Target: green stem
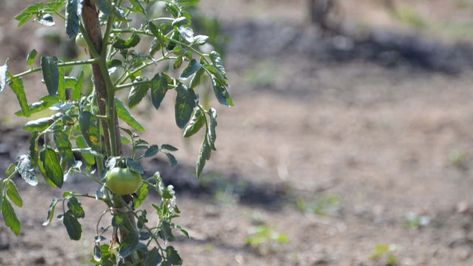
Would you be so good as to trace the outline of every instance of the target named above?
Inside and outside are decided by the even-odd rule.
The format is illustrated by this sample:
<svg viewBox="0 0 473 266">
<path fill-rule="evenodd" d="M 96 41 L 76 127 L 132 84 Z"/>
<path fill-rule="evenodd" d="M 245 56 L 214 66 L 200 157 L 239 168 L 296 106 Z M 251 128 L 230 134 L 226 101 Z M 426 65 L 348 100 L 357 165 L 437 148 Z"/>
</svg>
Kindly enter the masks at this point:
<svg viewBox="0 0 473 266">
<path fill-rule="evenodd" d="M 120 90 L 127 88 L 134 87 L 132 86 L 137 86 L 151 83 L 151 81 L 150 80 L 146 80 L 144 81 L 134 82 L 120 85 L 116 86 L 116 89 L 117 91 Z"/>
<path fill-rule="evenodd" d="M 6 178 L 2 180 L 0 180 L 0 181 L 4 182 L 3 181 L 7 180 L 11 180 L 18 172 L 18 170 L 16 170 Z"/>
<path fill-rule="evenodd" d="M 175 43 L 187 48 L 201 57 L 205 64 L 210 64 L 205 54 L 194 48 L 193 46 L 183 42 L 171 38 L 168 40 Z M 148 36 L 155 37 L 153 33 L 144 30 L 128 29 L 115 29 L 117 30 L 112 30 L 112 32 L 121 33 L 133 33 L 140 34 Z M 206 73 L 210 76 L 212 76 L 212 72 L 211 74 L 205 67 L 204 69 Z"/>
<path fill-rule="evenodd" d="M 97 198 L 98 197 L 87 194 L 74 194 L 75 197 L 80 197 L 92 199 L 97 200 Z M 99 200 L 101 200 L 100 198 Z"/>
<path fill-rule="evenodd" d="M 149 62 L 143 64 L 132 71 L 127 75 L 127 72 L 123 73 L 123 75 L 119 77 L 115 85 L 116 85 L 120 84 L 124 82 L 132 76 L 139 72 L 140 71 L 154 64 L 156 64 L 166 60 L 176 59 L 178 57 L 169 57 L 167 54 L 162 57 L 158 59 L 152 60 Z"/>
<path fill-rule="evenodd" d="M 55 10 L 55 14 L 63 20 L 66 20 L 65 16 L 60 13 L 56 11 Z"/>
<path fill-rule="evenodd" d="M 62 63 L 58 63 L 58 67 L 66 67 L 82 65 L 94 64 L 98 62 L 98 58 L 93 58 L 93 59 L 78 61 L 71 61 Z M 15 75 L 14 74 L 13 78 L 18 78 L 37 72 L 41 71 L 43 69 L 40 67 L 36 67 L 38 68 L 33 68 L 31 69 Z M 9 82 L 9 80 L 6 81 Z"/>
<path fill-rule="evenodd" d="M 100 156 L 95 156 L 97 168 L 97 170 L 99 178 L 102 178 L 104 175 L 104 161 L 102 157 Z M 103 126 L 99 126 L 99 136 L 102 136 L 104 133 L 104 128 Z M 104 143 L 103 138 L 99 138 L 99 147 L 104 147 Z M 103 125 L 102 121 L 100 121 L 100 124 Z M 97 115 L 98 119 L 100 115 Z M 110 151 L 106 151 L 107 153 Z M 105 146 L 106 148 L 106 145 Z"/>
<path fill-rule="evenodd" d="M 114 33 L 134 33 L 148 36 L 153 37 L 155 37 L 155 35 L 150 32 L 144 30 L 130 29 L 115 29 L 111 31 Z M 172 39 L 170 39 L 168 40 L 175 43 L 186 47 L 205 59 L 207 63 L 207 59 L 205 58 L 205 54 L 199 51 L 190 45 L 180 41 Z"/>
<path fill-rule="evenodd" d="M 91 0 L 85 0 L 82 14 L 84 25 L 80 28 L 90 49 L 91 56 L 98 59 L 93 69 L 96 88 L 95 88 L 99 98 L 97 102 L 100 110 L 100 115 L 107 117 L 107 121 L 101 121 L 104 132 L 105 141 L 108 143 L 107 156 L 121 156 L 120 132 L 118 130 L 118 120 L 115 108 L 115 92 L 114 85 L 109 74 L 107 65 L 108 45 L 114 21 L 114 15 L 112 12 L 109 16 L 105 28 L 105 34 L 101 35 L 101 29 L 97 11 L 95 1 Z M 126 236 L 126 232 L 120 232 L 119 227 L 113 227 L 112 239 L 112 243 L 119 243 L 119 233 L 122 239 Z M 105 194 L 108 200 L 109 198 L 115 208 L 117 203 L 114 198 L 110 197 L 109 193 L 106 189 Z"/>
<path fill-rule="evenodd" d="M 98 59 L 100 56 L 99 52 L 97 51 L 93 42 L 90 38 L 90 37 L 87 33 L 87 31 L 82 24 L 81 24 L 79 29 L 85 40 L 90 53 L 91 53 L 93 57 Z"/>
<path fill-rule="evenodd" d="M 104 185 L 103 184 L 98 178 L 93 175 L 86 173 L 88 172 L 84 172 L 82 173 L 93 181 L 100 185 Z"/>
<path fill-rule="evenodd" d="M 105 215 L 106 214 L 111 210 L 108 208 L 102 212 L 96 224 L 96 235 L 98 236 L 100 235 L 99 230 L 99 228 L 101 221 Z"/>
<path fill-rule="evenodd" d="M 108 55 L 108 47 L 111 36 L 111 32 L 113 28 L 114 18 L 113 14 L 110 14 L 108 20 L 107 19 L 106 29 L 104 35 L 102 51 L 102 55 Z M 107 59 L 107 56 L 105 56 L 105 59 Z"/>
<path fill-rule="evenodd" d="M 139 30 L 135 29 L 131 28 L 133 29 L 113 29 L 112 32 L 115 33 L 134 33 L 148 36 L 153 37 L 155 36 L 150 32 L 148 32 L 144 30 Z"/>
<path fill-rule="evenodd" d="M 98 175 L 101 179 L 104 175 L 104 162 L 102 157 L 97 156 L 96 158 L 97 168 Z"/>
<path fill-rule="evenodd" d="M 175 20 L 174 18 L 168 17 L 160 17 L 150 20 L 153 21 L 166 21 L 171 22 Z"/>
<path fill-rule="evenodd" d="M 111 142 L 111 156 L 119 156 L 120 154 L 118 145 L 120 145 L 118 141 L 117 134 L 118 133 L 116 129 L 117 118 L 115 112 L 114 103 L 115 105 L 115 91 L 113 83 L 109 75 L 107 66 L 106 65 L 106 55 L 101 55 L 100 59 L 98 64 L 106 85 L 107 93 L 107 101 L 106 105 L 107 111 L 107 115 L 109 127 Z"/>
<path fill-rule="evenodd" d="M 115 90 L 114 85 L 109 74 L 107 66 L 108 48 L 109 43 L 113 27 L 114 19 L 114 15 L 110 14 L 107 21 L 106 28 L 102 44 L 102 50 L 100 55 L 98 64 L 103 77 L 105 81 L 107 93 L 107 112 L 108 120 L 111 142 L 111 156 L 120 156 L 120 150 L 119 146 L 120 144 L 118 136 L 119 132 L 117 132 L 117 119 L 115 109 Z"/>
</svg>

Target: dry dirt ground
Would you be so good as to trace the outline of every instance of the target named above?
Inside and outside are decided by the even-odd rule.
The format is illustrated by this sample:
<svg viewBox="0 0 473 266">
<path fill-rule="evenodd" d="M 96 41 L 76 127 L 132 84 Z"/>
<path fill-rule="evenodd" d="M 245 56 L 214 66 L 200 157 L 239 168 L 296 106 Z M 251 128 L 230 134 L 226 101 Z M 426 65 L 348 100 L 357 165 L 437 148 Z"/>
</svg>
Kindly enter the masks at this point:
<svg viewBox="0 0 473 266">
<path fill-rule="evenodd" d="M 180 238 L 176 244 L 187 265 L 384 265 L 391 255 L 399 265 L 473 265 L 473 105 L 473 73 L 468 69 L 456 75 L 429 72 L 407 65 L 389 69 L 367 61 L 333 62 L 318 62 L 305 55 L 288 51 L 268 57 L 250 57 L 241 52 L 229 52 L 227 59 L 236 107 L 229 109 L 219 108 L 218 148 L 201 183 L 192 179 L 179 188 L 178 203 L 183 213 L 179 222 L 191 232 L 192 240 Z M 0 265 L 87 265 L 91 248 L 97 208 L 94 202 L 83 201 L 86 211 L 83 240 L 70 242 L 62 225 L 56 222 L 48 227 L 41 227 L 51 197 L 60 195 L 61 191 L 49 192 L 45 185 L 34 189 L 20 184 L 26 207 L 17 211 L 25 229 L 19 238 L 15 237 L 0 226 Z M 173 143 L 182 149 L 177 155 L 183 167 L 175 171 L 153 161 L 148 163 L 151 171 L 162 170 L 167 180 L 189 175 L 196 156 L 198 143 L 183 143 L 172 119 L 172 106 L 168 104 L 159 113 L 141 117 L 148 130 L 144 137 L 155 143 Z M 299 0 L 290 5 L 285 1 L 275 1 L 273 9 L 268 9 L 273 1 L 222 1 L 219 14 L 228 24 L 234 20 L 291 20 L 302 23 L 302 7 Z M 14 70 L 22 70 L 22 57 L 37 44 L 32 41 L 36 27 L 30 25 L 17 35 L 11 18 L 27 1 L 15 5 L 13 1 L 0 0 L 0 63 L 9 56 Z M 28 137 L 14 128 L 19 124 L 11 119 L 15 110 L 11 94 L 5 91 L 0 98 L 1 123 L 0 152 L 0 169 L 16 156 L 16 149 L 23 149 Z M 274 233 L 287 237 L 288 243 L 267 242 L 254 248 L 245 244 L 253 229 L 262 223 Z M 68 185 L 83 191 L 95 190 L 87 182 L 79 179 Z M 32 92 L 44 89 L 35 85 L 39 79 L 31 79 L 26 83 Z M 375 260 L 373 255 L 387 245 L 391 249 Z M 147 107 L 141 107 L 136 113 L 144 113 Z M 241 10 L 244 14 L 235 14 L 234 10 Z M 209 0 L 204 5 L 215 3 Z"/>
</svg>

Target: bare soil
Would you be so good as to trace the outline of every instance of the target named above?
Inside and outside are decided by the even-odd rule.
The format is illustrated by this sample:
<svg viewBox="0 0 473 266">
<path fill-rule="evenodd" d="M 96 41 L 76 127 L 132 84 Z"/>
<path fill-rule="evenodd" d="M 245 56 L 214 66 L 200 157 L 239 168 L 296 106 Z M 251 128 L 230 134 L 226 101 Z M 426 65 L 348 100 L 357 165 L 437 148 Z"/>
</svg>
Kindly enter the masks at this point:
<svg viewBox="0 0 473 266">
<path fill-rule="evenodd" d="M 226 57 L 236 108 L 219 108 L 218 151 L 212 158 L 205 176 L 199 181 L 191 177 L 192 165 L 197 155 L 199 141 L 188 143 L 181 139 L 173 122 L 172 106 L 168 102 L 158 114 L 146 115 L 146 106 L 138 108 L 136 112 L 147 126 L 146 138 L 151 142 L 174 144 L 181 148 L 177 155 L 182 167 L 172 169 L 160 160 L 147 161 L 148 172 L 161 171 L 167 182 L 175 185 L 179 193 L 178 204 L 183 212 L 179 222 L 190 231 L 192 239 L 179 238 L 176 244 L 187 265 L 385 265 L 388 255 L 394 256 L 399 265 L 473 265 L 473 140 L 472 69 L 466 69 L 454 75 L 430 71 L 408 64 L 387 67 L 367 60 L 336 61 L 322 60 L 298 51 L 287 50 L 256 56 L 241 49 L 230 49 Z M 61 191 L 50 191 L 44 184 L 34 189 L 19 181 L 26 207 L 17 210 L 23 224 L 23 233 L 17 238 L 0 225 L 0 265 L 88 265 L 98 207 L 95 202 L 83 201 L 87 215 L 83 223 L 83 240 L 70 242 L 61 223 L 55 222 L 46 228 L 42 226 L 51 197 L 61 195 Z M 213 8 L 227 25 L 242 20 L 288 21 L 305 29 L 302 1 L 262 1 L 225 1 Z M 29 25 L 18 34 L 11 19 L 27 2 L 0 1 L 0 63 L 9 57 L 14 71 L 21 71 L 25 54 L 37 45 L 33 38 L 39 27 Z M 20 122 L 11 120 L 16 109 L 11 92 L 4 92 L 0 98 L 1 124 L 0 139 L 0 170 L 24 148 L 28 137 L 17 128 Z M 280 244 L 269 241 L 257 247 L 249 247 L 246 242 L 255 226 L 263 224 L 288 238 L 288 243 Z M 77 177 L 67 185 L 85 192 L 94 191 L 96 187 Z M 392 250 L 377 260 L 372 258 L 375 248 L 389 244 Z M 34 96 L 40 94 L 39 78 L 31 78 L 26 83 Z M 203 5 L 211 5 L 216 1 L 206 0 Z M 240 40 L 230 40 L 230 47 Z"/>
</svg>

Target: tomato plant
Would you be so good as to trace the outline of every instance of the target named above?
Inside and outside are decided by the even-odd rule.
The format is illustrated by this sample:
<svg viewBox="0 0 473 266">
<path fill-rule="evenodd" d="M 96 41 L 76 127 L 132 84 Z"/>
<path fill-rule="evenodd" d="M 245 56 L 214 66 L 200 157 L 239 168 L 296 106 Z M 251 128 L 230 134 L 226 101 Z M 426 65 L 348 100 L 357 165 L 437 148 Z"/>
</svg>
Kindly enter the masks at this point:
<svg viewBox="0 0 473 266">
<path fill-rule="evenodd" d="M 4 223 L 17 235 L 21 232 L 21 224 L 13 206 L 22 207 L 23 201 L 15 183 L 17 175 L 32 187 L 43 181 L 53 189 L 61 189 L 68 176 L 83 175 L 98 185 L 96 195 L 83 194 L 73 191 L 63 191 L 63 196 L 52 200 L 44 226 L 56 219 L 63 223 L 71 240 L 80 240 L 82 233 L 81 219 L 86 216 L 80 200 L 94 200 L 104 206 L 97 224 L 96 236 L 94 240 L 93 263 L 97 265 L 179 265 L 183 263 L 177 251 L 170 243 L 174 238 L 174 231 L 187 232 L 172 220 L 180 215 L 173 187 L 162 184 L 159 172 L 145 177 L 141 159 L 164 155 L 174 166 L 177 162 L 173 153 L 178 149 L 168 144 L 151 144 L 139 137 L 144 128 L 129 110 L 148 98 L 155 109 L 159 109 L 166 96 L 175 95 L 175 122 L 186 138 L 203 131 L 203 138 L 194 173 L 199 176 L 215 148 L 217 120 L 216 110 L 200 104 L 196 86 L 210 83 L 217 100 L 225 106 L 232 106 L 233 102 L 228 92 L 228 82 L 222 58 L 218 52 L 201 49 L 208 41 L 208 36 L 194 34 L 191 16 L 185 6 L 195 6 L 196 0 L 51 0 L 32 4 L 15 17 L 21 26 L 33 20 L 49 27 L 55 25 L 55 20 L 64 20 L 66 33 L 70 39 L 74 39 L 89 53 L 89 57 L 66 62 L 56 56 L 43 56 L 37 60 L 38 53 L 35 49 L 27 55 L 27 70 L 17 74 L 10 73 L 7 64 L 0 66 L 0 92 L 9 86 L 17 98 L 21 109 L 15 114 L 20 117 L 38 116 L 48 110 L 54 114 L 27 122 L 24 128 L 32 134 L 29 152 L 10 165 L 0 183 L 0 205 Z M 28 103 L 23 78 L 41 71 L 46 95 L 33 103 Z M 160 196 L 159 204 L 152 204 L 158 219 L 157 224 L 149 224 L 147 211 L 141 207 L 151 190 Z M 103 225 L 102 218 L 108 214 L 112 217 L 111 225 Z M 124 101 L 118 97 L 128 90 L 128 98 Z M 124 145 L 129 145 L 129 152 L 124 152 Z M 89 77 L 92 88 L 87 87 Z"/>
</svg>

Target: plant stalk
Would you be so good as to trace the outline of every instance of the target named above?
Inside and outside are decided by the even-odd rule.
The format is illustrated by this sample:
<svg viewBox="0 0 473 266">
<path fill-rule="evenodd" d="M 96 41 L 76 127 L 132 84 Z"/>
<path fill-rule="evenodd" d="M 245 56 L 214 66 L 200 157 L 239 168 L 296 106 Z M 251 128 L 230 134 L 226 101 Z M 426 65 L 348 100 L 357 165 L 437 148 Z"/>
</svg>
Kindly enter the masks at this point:
<svg viewBox="0 0 473 266">
<path fill-rule="evenodd" d="M 102 35 L 97 9 L 95 5 L 95 1 L 89 0 L 84 0 L 83 5 L 82 17 L 83 19 L 84 29 L 86 34 L 85 39 L 94 46 L 89 48 L 92 57 L 98 57 L 98 62 L 92 65 L 94 81 L 95 93 L 99 110 L 99 115 L 107 117 L 107 119 L 100 119 L 103 130 L 105 151 L 108 156 L 121 156 L 121 147 L 119 125 L 115 108 L 114 95 L 115 90 L 109 74 L 106 61 L 107 59 L 107 50 L 109 37 L 113 22 L 113 15 L 111 14 L 107 23 L 107 27 L 104 38 Z M 112 242 L 118 243 L 123 239 L 127 236 L 118 228 L 113 227 Z M 119 207 L 120 203 L 114 201 L 114 207 Z"/>
</svg>

